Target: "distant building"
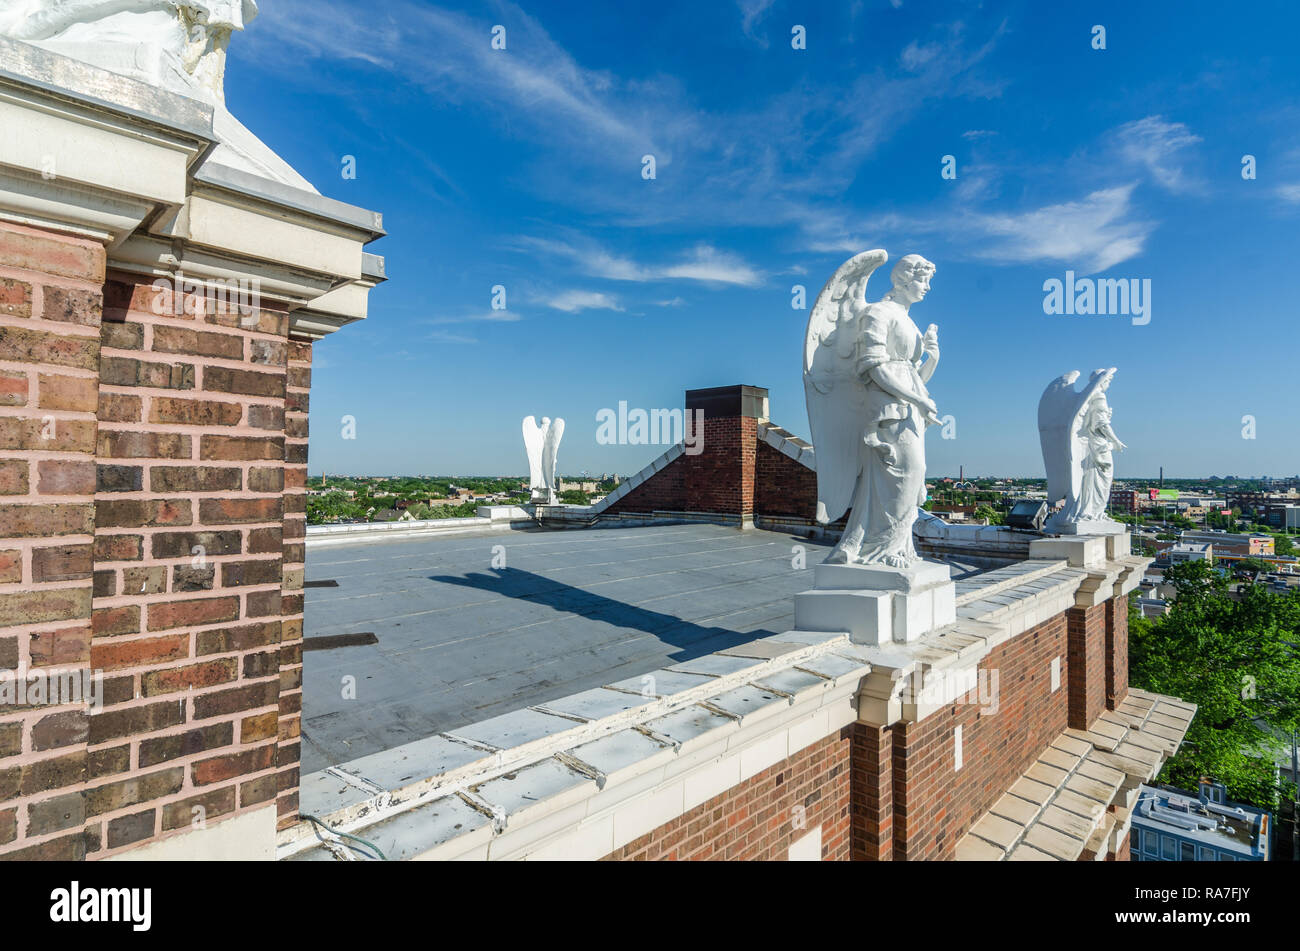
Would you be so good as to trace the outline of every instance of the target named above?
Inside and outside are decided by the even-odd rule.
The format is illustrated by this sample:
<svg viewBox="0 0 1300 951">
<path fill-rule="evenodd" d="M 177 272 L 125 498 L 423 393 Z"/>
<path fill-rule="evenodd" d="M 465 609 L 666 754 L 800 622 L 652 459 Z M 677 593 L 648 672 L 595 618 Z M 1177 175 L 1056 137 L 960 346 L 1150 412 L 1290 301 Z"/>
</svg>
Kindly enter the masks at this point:
<svg viewBox="0 0 1300 951">
<path fill-rule="evenodd" d="M 1136 514 L 1139 509 L 1140 492 L 1125 488 L 1112 488 L 1110 495 L 1109 504 L 1112 509 L 1128 514 Z"/>
<path fill-rule="evenodd" d="M 1166 615 L 1170 613 L 1171 605 L 1165 598 L 1137 597 L 1136 604 L 1143 617 L 1150 618 Z"/>
<path fill-rule="evenodd" d="M 1133 814 L 1130 853 L 1133 861 L 1266 861 L 1270 858 L 1271 835 L 1271 815 L 1263 810 L 1226 800 L 1226 788 L 1220 783 L 1201 780 L 1199 793 L 1189 793 L 1171 787 L 1140 785 L 1138 802 Z"/>
<path fill-rule="evenodd" d="M 1200 561 L 1213 562 L 1213 546 L 1209 544 L 1177 543 L 1170 549 L 1168 554 L 1170 563 L 1178 563 L 1190 561 Z"/>
<path fill-rule="evenodd" d="M 1216 554 L 1248 557 L 1275 554 L 1275 542 L 1271 535 L 1263 534 L 1249 534 L 1218 532 L 1184 531 L 1180 537 L 1180 542 L 1186 544 L 1213 544 Z"/>
</svg>

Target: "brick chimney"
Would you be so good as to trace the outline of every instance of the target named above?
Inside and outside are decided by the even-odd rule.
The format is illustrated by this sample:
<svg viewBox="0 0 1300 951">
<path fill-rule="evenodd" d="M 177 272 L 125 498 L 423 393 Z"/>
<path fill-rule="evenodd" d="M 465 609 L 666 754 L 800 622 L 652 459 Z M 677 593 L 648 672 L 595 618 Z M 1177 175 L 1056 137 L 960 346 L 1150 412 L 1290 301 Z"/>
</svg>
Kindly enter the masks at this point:
<svg viewBox="0 0 1300 951">
<path fill-rule="evenodd" d="M 690 510 L 738 516 L 743 528 L 753 528 L 757 425 L 768 418 L 768 392 L 767 388 L 745 385 L 686 390 L 685 399 L 687 419 L 695 421 L 703 414 L 703 451 L 694 456 L 686 455 L 679 461 L 684 467 L 684 486 Z"/>
</svg>

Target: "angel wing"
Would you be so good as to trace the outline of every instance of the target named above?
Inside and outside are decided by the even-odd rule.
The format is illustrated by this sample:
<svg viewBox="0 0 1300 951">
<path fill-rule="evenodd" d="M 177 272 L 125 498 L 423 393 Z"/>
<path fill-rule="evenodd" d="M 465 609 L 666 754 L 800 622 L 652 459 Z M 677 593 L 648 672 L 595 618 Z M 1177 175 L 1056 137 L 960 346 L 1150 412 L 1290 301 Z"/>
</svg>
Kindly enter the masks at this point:
<svg viewBox="0 0 1300 951">
<path fill-rule="evenodd" d="M 1066 373 L 1049 384 L 1039 401 L 1038 420 L 1041 445 L 1047 477 L 1047 488 L 1049 505 L 1063 498 L 1074 500 L 1079 498 L 1082 475 L 1082 462 L 1086 454 L 1086 441 L 1080 434 L 1081 420 L 1087 406 L 1116 371 L 1112 369 L 1095 371 L 1082 391 L 1075 391 L 1075 384 L 1081 374 L 1076 370 Z"/>
<path fill-rule="evenodd" d="M 558 447 L 565 428 L 565 421 L 561 418 L 553 419 L 545 432 L 542 454 L 541 470 L 547 487 L 553 489 L 557 487 L 556 474 Z"/>
<path fill-rule="evenodd" d="M 820 292 L 811 311 L 805 339 L 803 368 L 807 409 L 815 454 L 818 486 L 817 520 L 824 523 L 838 519 L 850 506 L 859 473 L 859 450 L 866 411 L 866 387 L 853 370 L 861 313 L 866 308 L 865 289 L 870 275 L 889 258 L 886 251 L 877 249 L 858 254 L 840 266 Z"/>
<path fill-rule="evenodd" d="M 535 418 L 531 414 L 522 420 L 522 430 L 529 467 L 529 485 L 530 489 L 543 486 L 542 471 L 543 443 L 545 434 L 543 428 L 537 424 Z"/>
</svg>

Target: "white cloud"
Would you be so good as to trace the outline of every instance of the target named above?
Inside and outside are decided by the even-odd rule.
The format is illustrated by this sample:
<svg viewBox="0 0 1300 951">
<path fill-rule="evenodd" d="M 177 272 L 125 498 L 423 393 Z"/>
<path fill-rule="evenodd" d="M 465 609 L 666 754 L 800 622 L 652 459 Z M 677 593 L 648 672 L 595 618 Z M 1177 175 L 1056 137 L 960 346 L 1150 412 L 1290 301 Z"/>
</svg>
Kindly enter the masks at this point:
<svg viewBox="0 0 1300 951">
<path fill-rule="evenodd" d="M 689 259 L 678 264 L 664 268 L 662 273 L 667 277 L 752 287 L 762 283 L 762 275 L 733 253 L 720 251 L 708 245 L 700 245 L 694 249 Z"/>
<path fill-rule="evenodd" d="M 1276 188 L 1275 192 L 1279 198 L 1288 203 L 1300 203 L 1300 182 L 1293 184 L 1286 184 L 1280 185 Z"/>
<path fill-rule="evenodd" d="M 612 253 L 598 244 L 587 242 L 576 245 L 565 241 L 524 236 L 516 240 L 519 246 L 568 259 L 587 275 L 612 280 L 643 283 L 683 280 L 754 287 L 762 283 L 763 275 L 735 253 L 719 250 L 707 244 L 699 245 L 675 263 L 646 265 Z"/>
<path fill-rule="evenodd" d="M 742 30 L 746 36 L 759 42 L 765 49 L 768 44 L 766 37 L 761 38 L 755 35 L 754 29 L 774 4 L 774 0 L 738 0 L 738 4 L 742 17 Z"/>
<path fill-rule="evenodd" d="M 610 295 L 600 292 L 576 290 L 568 290 L 547 301 L 548 307 L 570 313 L 575 313 L 585 310 L 609 310 L 621 312 L 625 309 Z"/>
<path fill-rule="evenodd" d="M 1084 268 L 1092 272 L 1105 270 L 1140 253 L 1153 227 L 1151 223 L 1130 219 L 1133 184 L 1096 191 L 1079 200 L 1055 204 L 1015 213 L 966 212 L 962 225 L 992 240 L 978 245 L 974 256 L 1009 263 L 1058 261 Z"/>
<path fill-rule="evenodd" d="M 425 318 L 421 322 L 435 325 L 454 324 L 476 322 L 515 322 L 522 319 L 519 314 L 507 309 L 501 310 L 491 310 L 458 316 L 447 316 L 432 318 Z"/>
<path fill-rule="evenodd" d="M 900 64 L 906 69 L 913 72 L 917 71 L 933 60 L 941 53 L 941 47 L 937 44 L 931 44 L 925 45 L 912 41 L 905 47 L 900 55 Z"/>
<path fill-rule="evenodd" d="M 1192 134 L 1184 124 L 1167 122 L 1160 116 L 1150 116 L 1121 125 L 1115 132 L 1120 156 L 1126 161 L 1145 169 L 1159 185 L 1171 191 L 1180 192 L 1198 189 L 1201 185 L 1189 176 L 1179 157 L 1186 149 L 1202 141 L 1200 137 Z"/>
<path fill-rule="evenodd" d="M 479 342 L 476 338 L 464 335 L 455 334 L 445 331 L 436 331 L 429 334 L 429 339 L 437 342 L 463 344 L 475 344 Z"/>
</svg>

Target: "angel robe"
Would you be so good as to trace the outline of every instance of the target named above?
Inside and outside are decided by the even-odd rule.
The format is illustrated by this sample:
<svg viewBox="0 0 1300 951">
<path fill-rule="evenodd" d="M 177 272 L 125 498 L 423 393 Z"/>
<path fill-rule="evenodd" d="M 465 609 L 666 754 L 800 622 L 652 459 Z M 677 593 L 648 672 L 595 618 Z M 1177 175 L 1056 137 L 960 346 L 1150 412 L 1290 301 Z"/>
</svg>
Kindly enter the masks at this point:
<svg viewBox="0 0 1300 951">
<path fill-rule="evenodd" d="M 899 395 L 899 389 L 929 397 L 928 391 L 919 374 L 923 353 L 923 337 L 905 309 L 890 299 L 869 305 L 861 316 L 853 368 L 865 389 L 863 429 L 859 452 L 859 475 L 844 535 L 828 561 L 876 563 L 905 567 L 917 558 L 911 533 L 918 507 L 925 502 L 925 410 L 910 400 Z"/>
</svg>

